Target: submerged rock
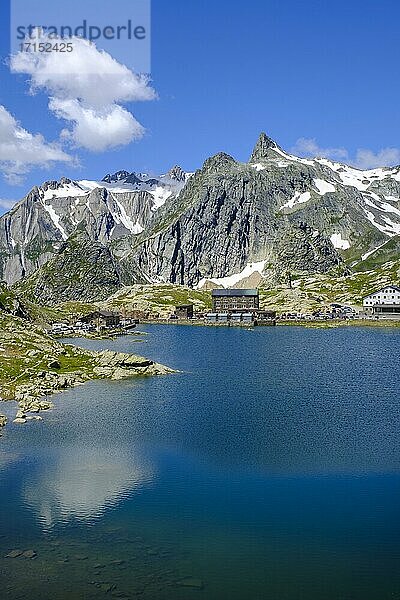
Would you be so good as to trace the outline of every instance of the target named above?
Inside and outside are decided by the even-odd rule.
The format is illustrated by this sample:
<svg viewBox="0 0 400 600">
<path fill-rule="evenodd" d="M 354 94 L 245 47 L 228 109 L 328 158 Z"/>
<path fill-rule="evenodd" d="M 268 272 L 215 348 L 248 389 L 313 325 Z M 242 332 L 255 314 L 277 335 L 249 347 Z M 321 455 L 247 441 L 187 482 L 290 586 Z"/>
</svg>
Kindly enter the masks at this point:
<svg viewBox="0 0 400 600">
<path fill-rule="evenodd" d="M 198 578 L 194 577 L 187 577 L 177 582 L 177 585 L 181 587 L 193 588 L 198 589 L 200 590 L 204 588 L 204 584 L 202 580 Z"/>
<path fill-rule="evenodd" d="M 90 583 L 105 593 L 109 593 L 116 589 L 116 586 L 117 585 L 106 582 L 96 582 L 94 581 Z"/>
<path fill-rule="evenodd" d="M 33 550 L 27 550 L 22 553 L 22 557 L 29 559 L 33 559 L 37 557 L 37 553 Z"/>
<path fill-rule="evenodd" d="M 4 557 L 7 558 L 15 558 L 20 557 L 23 553 L 23 551 L 18 549 L 16 549 L 11 551 Z"/>
</svg>

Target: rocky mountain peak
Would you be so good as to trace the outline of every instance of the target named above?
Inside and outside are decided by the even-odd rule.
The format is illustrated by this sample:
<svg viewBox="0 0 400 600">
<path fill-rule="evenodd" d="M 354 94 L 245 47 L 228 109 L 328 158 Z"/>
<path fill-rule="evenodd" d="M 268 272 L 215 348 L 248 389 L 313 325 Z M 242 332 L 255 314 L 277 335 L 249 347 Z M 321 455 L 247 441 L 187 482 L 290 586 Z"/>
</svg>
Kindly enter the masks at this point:
<svg viewBox="0 0 400 600">
<path fill-rule="evenodd" d="M 274 140 L 267 136 L 265 132 L 261 132 L 257 141 L 256 145 L 255 145 L 250 158 L 250 162 L 256 162 L 260 160 L 267 159 L 271 156 L 269 153 L 271 149 L 279 148 L 279 147 Z"/>
<path fill-rule="evenodd" d="M 119 171 L 99 181 L 60 179 L 36 187 L 8 213 L 0 217 L 0 278 L 12 284 L 28 278 L 33 298 L 45 296 L 63 274 L 63 294 L 53 294 L 54 300 L 98 297 L 103 270 L 108 273 L 104 295 L 126 283 L 130 285 L 142 281 L 166 281 L 194 286 L 211 277 L 214 283 L 224 285 L 226 277 L 234 277 L 235 284 L 253 273 L 268 273 L 280 281 L 285 279 L 285 271 L 296 273 L 325 273 L 344 269 L 343 260 L 351 261 L 351 266 L 373 260 L 376 252 L 399 256 L 392 238 L 399 235 L 400 217 L 399 213 L 400 183 L 398 167 L 363 171 L 321 159 L 309 160 L 286 153 L 266 134 L 261 133 L 251 157 L 251 164 L 245 164 L 222 152 L 207 159 L 202 168 L 188 175 L 177 165 L 161 176 L 152 176 L 138 172 Z M 86 228 L 88 239 L 82 241 L 70 237 L 81 227 Z M 43 275 L 30 279 L 39 269 Z M 84 296 L 84 284 L 91 293 Z M 49 270 L 41 270 L 49 263 Z"/>
<path fill-rule="evenodd" d="M 216 171 L 224 168 L 225 167 L 229 167 L 236 162 L 234 158 L 228 154 L 223 152 L 220 152 L 215 155 L 209 158 L 205 161 L 203 165 L 203 169 Z"/>
<path fill-rule="evenodd" d="M 110 184 L 121 183 L 123 184 L 140 185 L 143 183 L 147 176 L 146 174 L 138 174 L 134 172 L 130 172 L 122 170 L 112 174 L 107 174 L 101 181 Z"/>
<path fill-rule="evenodd" d="M 72 182 L 72 180 L 66 177 L 62 177 L 59 181 L 55 180 L 46 181 L 40 186 L 43 191 L 51 190 L 55 191 L 66 185 L 69 185 L 76 182 Z"/>
<path fill-rule="evenodd" d="M 183 170 L 179 165 L 175 165 L 167 172 L 166 176 L 170 179 L 179 182 L 184 182 L 186 178 L 186 174 Z"/>
<path fill-rule="evenodd" d="M 109 183 L 113 183 L 121 181 L 123 181 L 131 175 L 128 171 L 122 170 L 112 174 L 108 174 L 101 180 L 104 182 Z"/>
</svg>

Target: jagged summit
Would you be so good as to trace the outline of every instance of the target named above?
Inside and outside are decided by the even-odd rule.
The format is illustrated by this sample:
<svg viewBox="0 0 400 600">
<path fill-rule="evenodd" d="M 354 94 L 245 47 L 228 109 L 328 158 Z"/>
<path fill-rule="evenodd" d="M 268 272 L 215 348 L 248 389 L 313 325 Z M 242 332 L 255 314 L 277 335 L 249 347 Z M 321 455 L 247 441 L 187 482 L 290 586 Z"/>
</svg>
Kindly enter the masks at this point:
<svg viewBox="0 0 400 600">
<path fill-rule="evenodd" d="M 267 136 L 265 132 L 261 132 L 252 152 L 249 162 L 256 162 L 260 160 L 267 159 L 270 157 L 269 151 L 275 148 L 280 149 L 276 142 L 274 140 Z"/>
<path fill-rule="evenodd" d="M 121 170 L 113 174 L 107 174 L 102 180 L 103 182 L 111 184 L 114 183 L 130 183 L 134 184 L 143 181 L 133 172 L 131 173 L 125 170 Z"/>
<path fill-rule="evenodd" d="M 205 160 L 202 169 L 217 170 L 224 167 L 228 167 L 236 162 L 234 158 L 230 155 L 224 152 L 220 152 L 212 156 Z"/>
<path fill-rule="evenodd" d="M 118 181 L 125 180 L 130 174 L 128 171 L 122 170 L 112 174 L 108 174 L 101 180 L 107 183 L 115 182 Z"/>
<path fill-rule="evenodd" d="M 206 279 L 222 285 L 244 273 L 267 272 L 281 282 L 285 270 L 296 273 L 324 273 L 338 268 L 343 272 L 345 259 L 353 267 L 361 262 L 374 260 L 375 252 L 385 252 L 385 256 L 398 256 L 397 246 L 391 240 L 400 236 L 400 176 L 398 167 L 363 171 L 325 159 L 313 159 L 297 157 L 284 151 L 267 134 L 261 133 L 248 164 L 221 152 L 207 159 L 195 173 L 185 173 L 177 166 L 158 176 L 127 170 L 108 175 L 101 181 L 61 179 L 36 187 L 8 213 L 0 217 L 0 278 L 11 284 L 28 277 L 52 260 L 49 277 L 58 276 L 57 264 L 65 275 L 58 300 L 69 296 L 76 299 L 77 289 L 65 284 L 69 269 L 71 282 L 94 276 L 86 258 L 91 243 L 98 244 L 102 262 L 98 269 L 98 282 L 104 269 L 111 273 L 106 284 L 111 291 L 123 283 L 129 285 L 146 281 L 166 281 L 193 286 Z M 83 226 L 91 238 L 82 245 L 70 237 Z M 76 244 L 75 259 L 77 263 L 85 262 L 80 273 L 63 245 Z M 124 280 L 119 280 L 115 264 L 123 268 Z M 34 294 L 39 293 L 39 283 L 31 286 Z M 87 279 L 89 292 L 98 294 Z M 49 280 L 40 279 L 50 290 Z"/>
<path fill-rule="evenodd" d="M 45 182 L 40 186 L 42 189 L 46 191 L 48 189 L 56 190 L 65 185 L 69 185 L 73 183 L 75 183 L 70 179 L 66 177 L 61 177 L 60 181 L 54 180 L 50 180 Z"/>
<path fill-rule="evenodd" d="M 163 175 L 150 177 L 147 173 L 139 173 L 124 171 L 126 170 L 119 171 L 113 174 L 107 174 L 101 181 L 108 184 L 129 184 L 137 187 L 134 189 L 145 189 L 146 186 L 156 186 L 165 183 L 184 184 L 188 174 L 178 165 L 174 165 L 168 172 Z"/>
<path fill-rule="evenodd" d="M 184 182 L 186 178 L 186 174 L 184 170 L 178 165 L 174 165 L 166 174 L 166 178 L 179 182 Z"/>
</svg>

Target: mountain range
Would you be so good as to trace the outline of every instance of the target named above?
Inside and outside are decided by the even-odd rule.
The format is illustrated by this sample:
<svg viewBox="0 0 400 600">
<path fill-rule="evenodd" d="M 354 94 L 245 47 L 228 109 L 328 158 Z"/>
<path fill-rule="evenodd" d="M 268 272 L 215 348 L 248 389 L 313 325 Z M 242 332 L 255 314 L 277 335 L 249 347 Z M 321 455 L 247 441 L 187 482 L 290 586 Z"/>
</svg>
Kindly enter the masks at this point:
<svg viewBox="0 0 400 600">
<path fill-rule="evenodd" d="M 105 298 L 127 285 L 166 282 L 197 288 L 211 286 L 277 285 L 302 275 L 330 274 L 341 276 L 364 270 L 374 257 L 385 257 L 385 261 L 397 261 L 400 231 L 400 166 L 362 171 L 350 166 L 323 158 L 300 158 L 287 153 L 263 132 L 259 137 L 248 162 L 240 162 L 222 152 L 207 159 L 195 173 L 186 173 L 178 166 L 159 176 L 123 171 L 107 175 L 100 181 L 62 179 L 48 182 L 34 188 L 7 213 L 0 218 L 0 278 L 35 299 L 50 304 L 66 300 L 96 300 Z"/>
</svg>

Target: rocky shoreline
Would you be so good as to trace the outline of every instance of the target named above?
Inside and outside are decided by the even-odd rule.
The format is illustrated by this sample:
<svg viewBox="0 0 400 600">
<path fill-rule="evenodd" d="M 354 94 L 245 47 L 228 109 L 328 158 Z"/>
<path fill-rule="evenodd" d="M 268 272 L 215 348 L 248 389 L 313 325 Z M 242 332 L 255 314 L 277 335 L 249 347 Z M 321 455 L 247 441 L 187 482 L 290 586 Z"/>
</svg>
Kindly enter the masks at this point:
<svg viewBox="0 0 400 600">
<path fill-rule="evenodd" d="M 0 400 L 16 402 L 18 406 L 13 423 L 22 424 L 35 420 L 42 420 L 41 413 L 54 407 L 49 397 L 72 387 L 81 385 L 90 380 L 103 379 L 119 380 L 130 377 L 162 375 L 175 372 L 174 370 L 143 357 L 137 355 L 106 350 L 98 352 L 79 348 L 73 345 L 60 343 L 47 335 L 42 329 L 15 317 L 3 316 L 0 332 Z M 0 433 L 7 423 L 7 417 L 0 414 Z"/>
<path fill-rule="evenodd" d="M 92 367 L 92 374 L 81 371 L 72 372 L 67 374 L 59 374 L 54 371 L 42 371 L 38 373 L 38 377 L 28 383 L 18 386 L 16 390 L 15 399 L 18 403 L 18 409 L 14 423 L 23 424 L 30 420 L 42 420 L 37 413 L 53 408 L 53 403 L 42 398 L 53 394 L 59 393 L 68 388 L 81 385 L 90 380 L 99 379 L 106 379 L 117 380 L 137 376 L 162 375 L 175 372 L 169 368 L 143 357 L 126 353 L 120 353 L 106 350 L 98 353 L 88 352 L 88 358 L 95 363 Z"/>
<path fill-rule="evenodd" d="M 40 371 L 27 383 L 16 385 L 14 399 L 18 404 L 18 409 L 13 423 L 23 424 L 33 420 L 43 420 L 38 413 L 51 409 L 54 405 L 47 397 L 75 386 L 81 385 L 90 380 L 101 379 L 119 380 L 137 376 L 149 376 L 170 374 L 176 371 L 143 357 L 126 353 L 120 353 L 107 350 L 100 352 L 92 352 L 78 349 L 82 354 L 87 356 L 90 368 L 88 372 L 81 370 L 68 373 L 58 373 L 54 370 Z M 7 422 L 7 417 L 0 415 L 0 428 L 5 426 Z M 52 366 L 55 370 L 59 365 L 55 359 Z"/>
<path fill-rule="evenodd" d="M 7 424 L 7 417 L 3 416 L 5 415 L 0 415 L 0 437 L 1 435 L 1 431 L 3 427 Z"/>
</svg>

